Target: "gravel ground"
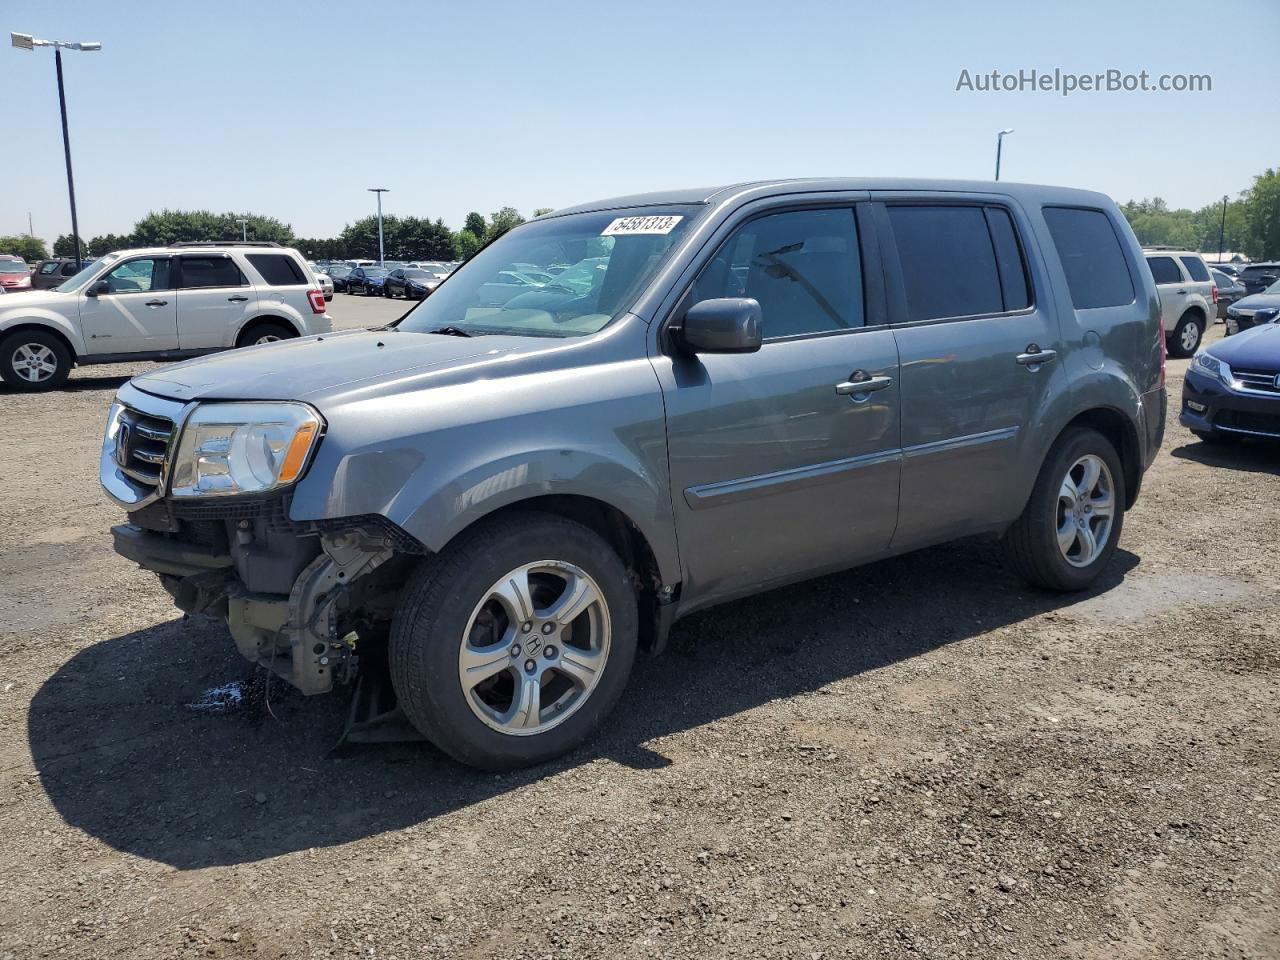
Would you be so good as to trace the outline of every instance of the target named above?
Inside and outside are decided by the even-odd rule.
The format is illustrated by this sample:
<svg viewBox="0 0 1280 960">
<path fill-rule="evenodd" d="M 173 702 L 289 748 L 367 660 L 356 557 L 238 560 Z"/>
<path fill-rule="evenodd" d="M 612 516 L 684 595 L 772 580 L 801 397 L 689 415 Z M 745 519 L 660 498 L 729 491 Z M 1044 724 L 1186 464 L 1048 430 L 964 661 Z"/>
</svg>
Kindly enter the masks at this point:
<svg viewBox="0 0 1280 960">
<path fill-rule="evenodd" d="M 66 391 L 33 397 L 0 392 L 0 637 L 0 957 L 932 957 L 1280 957 L 1280 593 L 1274 567 L 1280 532 L 1280 449 L 1250 444 L 1225 453 L 1209 450 L 1174 422 L 1104 581 L 1089 595 L 1064 597 L 1031 591 L 1004 571 L 992 545 L 962 544 L 917 553 L 709 611 L 678 625 L 667 657 L 639 661 L 627 695 L 603 735 L 561 763 L 502 777 L 465 770 L 422 744 L 329 752 L 345 716 L 342 695 L 308 701 L 275 687 L 266 697 L 218 624 L 180 618 L 154 579 L 113 554 L 106 531 L 121 516 L 98 492 L 95 473 L 101 425 L 111 392 L 140 366 L 78 370 Z M 339 326 L 378 322 L 404 307 L 337 296 Z M 221 713 L 189 709 L 205 690 L 240 679 L 250 694 L 238 708 Z M 1172 361 L 1169 381 L 1176 399 L 1186 361 Z"/>
</svg>

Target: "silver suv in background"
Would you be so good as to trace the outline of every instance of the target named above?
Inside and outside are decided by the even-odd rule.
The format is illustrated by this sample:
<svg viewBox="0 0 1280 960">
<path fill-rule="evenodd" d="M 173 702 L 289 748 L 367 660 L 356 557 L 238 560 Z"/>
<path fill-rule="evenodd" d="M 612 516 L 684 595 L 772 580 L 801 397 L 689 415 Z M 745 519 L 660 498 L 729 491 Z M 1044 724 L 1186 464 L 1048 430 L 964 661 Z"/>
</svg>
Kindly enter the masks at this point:
<svg viewBox="0 0 1280 960">
<path fill-rule="evenodd" d="M 330 331 L 331 324 L 319 284 L 299 252 L 270 243 L 187 243 L 109 253 L 52 289 L 35 291 L 5 301 L 0 308 L 0 377 L 10 389 L 29 392 L 55 389 L 65 381 L 74 365 L 141 360 L 177 360 L 236 347 L 261 344 Z"/>
<path fill-rule="evenodd" d="M 1157 290 L 1130 227 L 1110 198 L 1092 192 L 1001 183 L 807 179 L 615 198 L 560 211 L 520 225 L 486 246 L 395 324 L 178 364 L 126 383 L 110 409 L 99 470 L 103 487 L 129 517 L 113 530 L 116 551 L 157 574 L 180 608 L 224 618 L 242 655 L 312 695 L 356 679 L 354 735 L 400 717 L 459 761 L 496 770 L 545 761 L 583 741 L 619 700 L 638 649 L 660 652 L 674 620 L 733 598 L 973 534 L 1002 537 L 1012 568 L 1039 588 L 1076 591 L 1092 585 L 1110 561 L 1165 428 L 1164 343 Z M 504 275 L 562 267 L 582 281 L 496 289 Z"/>
<path fill-rule="evenodd" d="M 1162 324 L 1168 335 L 1168 349 L 1171 356 L 1188 358 L 1197 350 L 1209 325 L 1217 316 L 1217 288 L 1199 252 L 1160 247 L 1146 247 L 1144 251 L 1149 269 L 1156 283 L 1161 303 Z"/>
</svg>

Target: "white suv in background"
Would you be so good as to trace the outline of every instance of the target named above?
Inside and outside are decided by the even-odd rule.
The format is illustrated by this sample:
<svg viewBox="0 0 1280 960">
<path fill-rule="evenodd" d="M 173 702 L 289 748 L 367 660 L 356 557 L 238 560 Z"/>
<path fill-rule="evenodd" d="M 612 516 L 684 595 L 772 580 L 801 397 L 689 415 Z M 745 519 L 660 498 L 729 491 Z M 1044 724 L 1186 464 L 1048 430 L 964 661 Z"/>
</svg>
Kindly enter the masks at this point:
<svg viewBox="0 0 1280 960">
<path fill-rule="evenodd" d="M 1145 247 L 1144 253 L 1159 292 L 1163 327 L 1166 333 L 1169 355 L 1176 357 L 1189 357 L 1198 349 L 1208 326 L 1216 316 L 1217 290 L 1207 266 L 1198 252 L 1161 247 Z"/>
<path fill-rule="evenodd" d="M 244 243 L 187 243 L 107 254 L 56 288 L 7 299 L 0 309 L 0 376 L 11 389 L 28 392 L 54 389 L 65 381 L 73 365 L 141 360 L 176 360 L 211 352 L 331 331 L 323 291 L 303 257 L 295 250 L 268 243 Z"/>
</svg>

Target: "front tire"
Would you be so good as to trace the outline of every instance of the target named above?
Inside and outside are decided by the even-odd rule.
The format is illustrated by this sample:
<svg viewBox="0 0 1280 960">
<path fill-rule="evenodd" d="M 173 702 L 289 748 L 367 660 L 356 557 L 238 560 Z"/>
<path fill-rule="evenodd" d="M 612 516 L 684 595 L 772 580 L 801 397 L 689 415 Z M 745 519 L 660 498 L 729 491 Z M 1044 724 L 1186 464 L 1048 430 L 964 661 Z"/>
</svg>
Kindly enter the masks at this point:
<svg viewBox="0 0 1280 960">
<path fill-rule="evenodd" d="M 39 330 L 17 331 L 0 340 L 0 378 L 13 390 L 19 392 L 42 392 L 57 389 L 68 379 L 72 365 L 72 357 L 65 344 L 55 335 Z"/>
<path fill-rule="evenodd" d="M 1021 576 L 1035 586 L 1063 592 L 1084 590 L 1094 582 L 1113 556 L 1123 527 L 1125 484 L 1122 462 L 1110 441 L 1096 430 L 1074 426 L 1060 437 L 1046 458 L 1024 511 L 1008 532 L 1004 541 L 1011 567 Z"/>
<path fill-rule="evenodd" d="M 423 735 L 458 762 L 490 770 L 509 770 L 541 763 L 566 753 L 590 735 L 617 704 L 630 673 L 637 645 L 638 623 L 636 596 L 624 565 L 608 543 L 590 529 L 561 517 L 532 512 L 504 515 L 476 526 L 418 568 L 405 588 L 393 621 L 389 657 L 393 685 L 405 714 Z"/>
<path fill-rule="evenodd" d="M 1196 317 L 1189 313 L 1181 318 L 1175 328 L 1169 340 L 1169 355 L 1178 358 L 1184 358 L 1192 356 L 1199 347 L 1203 337 L 1204 330 L 1203 323 Z"/>
</svg>

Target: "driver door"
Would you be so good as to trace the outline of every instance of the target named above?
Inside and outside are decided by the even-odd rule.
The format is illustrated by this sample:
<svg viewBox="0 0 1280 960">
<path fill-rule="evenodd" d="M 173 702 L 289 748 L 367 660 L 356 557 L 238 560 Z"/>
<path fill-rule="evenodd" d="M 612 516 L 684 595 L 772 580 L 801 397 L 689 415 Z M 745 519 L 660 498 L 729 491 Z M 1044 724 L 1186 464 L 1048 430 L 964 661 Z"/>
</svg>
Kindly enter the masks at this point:
<svg viewBox="0 0 1280 960">
<path fill-rule="evenodd" d="M 91 355 L 140 353 L 173 350 L 178 348 L 176 300 L 172 282 L 171 258 L 166 256 L 150 256 L 125 259 L 96 281 L 87 285 L 79 297 L 78 309 L 87 350 Z M 103 280 L 109 289 L 91 297 L 89 291 L 100 285 Z"/>
</svg>

